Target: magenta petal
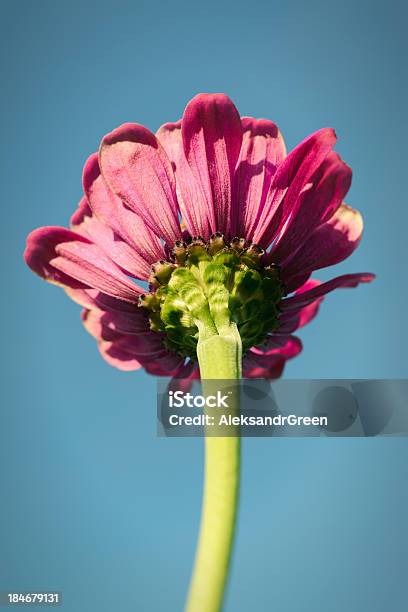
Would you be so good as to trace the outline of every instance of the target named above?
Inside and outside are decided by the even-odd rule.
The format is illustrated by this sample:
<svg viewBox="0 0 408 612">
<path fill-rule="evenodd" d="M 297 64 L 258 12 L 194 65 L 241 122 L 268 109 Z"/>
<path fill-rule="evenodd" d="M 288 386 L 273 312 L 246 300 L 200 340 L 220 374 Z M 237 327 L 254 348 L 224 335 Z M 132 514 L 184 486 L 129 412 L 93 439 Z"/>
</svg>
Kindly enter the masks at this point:
<svg viewBox="0 0 408 612">
<path fill-rule="evenodd" d="M 74 240 L 89 243 L 88 239 L 62 227 L 52 226 L 47 226 L 36 229 L 28 235 L 26 248 L 24 253 L 24 257 L 27 264 L 34 272 L 46 280 L 53 283 L 77 289 L 83 288 L 84 284 L 75 279 L 56 268 L 50 263 L 56 256 L 56 249 L 59 244 L 66 242 L 70 242 Z"/>
<path fill-rule="evenodd" d="M 67 294 L 76 302 L 85 308 L 84 312 L 98 313 L 98 319 L 96 319 L 96 315 L 92 314 L 87 315 L 89 321 L 97 320 L 99 325 L 103 325 L 119 335 L 128 334 L 144 334 L 147 332 L 154 334 L 150 330 L 148 316 L 144 309 L 136 308 L 132 304 L 132 310 L 126 311 L 125 309 L 120 310 L 122 304 L 129 306 L 129 302 L 121 302 L 112 297 L 111 300 L 115 300 L 115 309 L 100 309 L 100 306 L 105 306 L 98 298 L 101 294 L 94 290 L 80 292 L 80 290 L 67 290 Z M 89 297 L 90 291 L 97 293 L 90 299 L 84 299 L 84 294 Z M 98 334 L 91 332 L 96 338 Z M 155 337 L 162 337 L 155 333 Z"/>
<path fill-rule="evenodd" d="M 271 334 L 268 338 L 267 343 L 262 346 L 253 347 L 248 351 L 243 360 L 243 374 L 244 378 L 263 378 L 272 379 L 280 377 L 283 371 L 286 360 L 290 359 L 298 355 L 302 349 L 302 344 L 299 338 L 289 335 L 277 335 Z"/>
<path fill-rule="evenodd" d="M 90 288 L 78 289 L 73 289 L 65 286 L 65 292 L 73 301 L 81 306 L 86 309 L 98 308 L 95 302 L 95 296 L 99 294 L 98 291 Z"/>
<path fill-rule="evenodd" d="M 140 217 L 124 206 L 121 200 L 110 190 L 101 176 L 97 154 L 93 154 L 88 158 L 83 171 L 83 182 L 84 190 L 93 213 L 101 222 L 110 227 L 123 241 L 127 243 L 150 265 L 164 257 L 164 249 L 159 239 Z M 73 218 L 71 221 L 76 224 Z"/>
<path fill-rule="evenodd" d="M 110 187 L 125 204 L 142 218 L 150 228 L 170 245 L 182 237 L 179 221 L 175 187 L 175 180 L 171 164 L 164 150 L 154 135 L 141 125 L 128 123 L 123 125 L 104 137 L 100 149 L 99 160 L 103 177 Z"/>
<path fill-rule="evenodd" d="M 294 214 L 297 209 L 297 201 L 300 194 L 320 165 L 330 152 L 336 141 L 335 131 L 327 127 L 314 133 L 299 144 L 284 160 L 279 166 L 273 178 L 259 222 L 254 234 L 253 241 L 259 244 L 263 247 L 267 247 L 280 233 L 290 216 Z"/>
<path fill-rule="evenodd" d="M 134 322 L 139 317 L 142 311 L 135 308 L 135 303 L 121 300 L 91 288 L 87 287 L 88 288 L 77 289 L 65 288 L 65 292 L 73 301 L 87 309 L 93 310 L 93 309 L 106 311 L 115 314 L 134 317 Z M 144 327 L 138 331 L 144 331 L 145 327 Z"/>
<path fill-rule="evenodd" d="M 290 310 L 281 314 L 279 318 L 279 329 L 277 330 L 279 334 L 287 334 L 291 333 L 297 329 L 302 327 L 309 323 L 318 313 L 320 304 L 323 300 L 325 296 L 319 296 L 316 300 L 309 304 L 296 310 Z M 298 295 L 314 288 L 320 285 L 321 281 L 315 279 L 311 279 L 296 291 L 295 295 Z"/>
<path fill-rule="evenodd" d="M 88 286 L 125 301 L 136 302 L 143 290 L 130 280 L 105 254 L 97 245 L 90 243 L 84 243 L 81 236 L 77 234 L 74 241 L 61 243 L 56 246 L 56 257 L 50 261 L 51 265 L 58 270 Z"/>
<path fill-rule="evenodd" d="M 285 357 L 280 357 L 272 356 L 259 358 L 259 356 L 255 356 L 250 352 L 248 352 L 243 359 L 242 369 L 243 371 L 243 378 L 253 378 L 276 379 L 282 375 L 286 361 Z"/>
<path fill-rule="evenodd" d="M 176 355 L 168 352 L 163 346 L 161 335 L 150 331 L 146 317 L 143 322 L 144 328 L 143 333 L 133 334 L 119 333 L 117 324 L 123 313 L 119 315 L 91 309 L 83 311 L 82 316 L 85 328 L 97 341 L 100 352 L 106 361 L 112 366 L 125 371 L 130 371 L 143 367 L 152 374 L 173 376 L 180 371 L 183 364 L 183 359 Z"/>
<path fill-rule="evenodd" d="M 125 350 L 120 345 L 118 346 L 115 342 L 101 341 L 97 345 L 102 356 L 108 364 L 122 371 L 134 371 L 143 367 L 142 363 L 131 354 Z"/>
<path fill-rule="evenodd" d="M 289 263 L 283 266 L 282 275 L 284 281 L 298 274 L 302 271 L 311 271 L 336 264 L 349 257 L 357 247 L 361 239 L 363 228 L 363 221 L 359 212 L 343 203 L 329 220 L 321 225 L 314 231 Z"/>
<path fill-rule="evenodd" d="M 196 180 L 185 157 L 183 146 L 181 130 L 181 121 L 174 123 L 168 123 L 161 126 L 156 135 L 166 152 L 172 163 L 176 179 L 177 198 L 185 227 L 191 236 L 200 236 L 207 240 L 216 229 L 212 207 L 208 206 L 206 197 L 201 186 L 200 182 Z"/>
<path fill-rule="evenodd" d="M 127 350 L 138 357 L 155 357 L 162 354 L 164 348 L 161 335 L 155 333 L 150 330 L 147 322 L 145 321 L 144 331 L 136 334 L 125 334 L 118 331 L 114 323 L 115 318 L 103 312 L 95 310 L 86 310 L 81 314 L 85 329 L 97 340 L 116 341 L 120 340 L 122 348 Z"/>
<path fill-rule="evenodd" d="M 143 309 L 138 308 L 131 313 L 105 311 L 101 317 L 101 321 L 105 327 L 108 327 L 116 332 L 120 334 L 135 335 L 142 335 L 147 333 L 154 334 L 154 338 L 158 338 L 161 339 L 161 336 L 150 331 L 148 318 Z"/>
<path fill-rule="evenodd" d="M 237 222 L 233 233 L 239 236 L 245 236 L 248 240 L 252 239 L 255 230 L 261 213 L 264 207 L 273 176 L 278 166 L 286 156 L 286 148 L 282 137 L 276 125 L 272 122 L 264 119 L 258 120 L 248 117 L 242 118 L 243 138 L 239 159 L 235 173 L 234 183 L 235 203 L 235 209 L 233 215 L 237 217 Z"/>
<path fill-rule="evenodd" d="M 185 156 L 196 180 L 199 184 L 205 196 L 210 217 L 212 229 L 229 235 L 231 222 L 233 178 L 236 164 L 238 160 L 242 141 L 242 132 L 241 121 L 237 110 L 229 98 L 223 94 L 199 94 L 192 99 L 185 109 L 182 121 L 182 133 Z"/>
<path fill-rule="evenodd" d="M 152 265 L 145 259 L 132 247 L 118 236 L 111 227 L 107 226 L 94 216 L 92 211 L 89 207 L 86 198 L 83 198 L 76 213 L 71 218 L 72 227 L 76 232 L 89 238 L 94 243 L 100 247 L 102 251 L 128 275 L 144 280 L 148 279 Z"/>
<path fill-rule="evenodd" d="M 311 273 L 309 272 L 304 273 L 302 272 L 297 275 L 289 278 L 285 278 L 285 284 L 286 294 L 289 294 L 297 290 L 303 286 L 309 280 Z M 284 271 L 281 270 L 281 279 L 283 280 Z"/>
<path fill-rule="evenodd" d="M 270 254 L 272 260 L 284 266 L 290 260 L 300 261 L 298 251 L 316 228 L 332 216 L 341 204 L 350 187 L 352 175 L 351 169 L 345 164 L 337 154 L 332 150 L 311 178 L 311 184 L 304 189 L 297 200 L 295 208 L 288 220 L 281 236 L 273 247 Z"/>
<path fill-rule="evenodd" d="M 92 216 L 92 210 L 86 197 L 84 197 L 80 200 L 77 208 L 71 216 L 70 221 L 70 226 L 76 228 L 82 224 L 86 218 Z"/>
<path fill-rule="evenodd" d="M 371 282 L 375 277 L 375 275 L 370 273 L 357 273 L 355 274 L 349 274 L 340 276 L 319 285 L 311 289 L 285 299 L 280 303 L 282 311 L 288 311 L 294 309 L 298 309 L 308 305 L 315 301 L 319 297 L 328 293 L 338 288 L 352 288 L 357 286 L 361 283 Z"/>
<path fill-rule="evenodd" d="M 172 378 L 168 386 L 168 390 L 177 391 L 182 391 L 186 393 L 191 390 L 194 380 L 200 379 L 200 374 L 198 365 L 196 362 L 188 361 L 182 365 L 178 372 L 176 377 Z"/>
<path fill-rule="evenodd" d="M 265 356 L 280 356 L 289 359 L 298 355 L 302 349 L 302 344 L 300 339 L 295 336 L 289 335 L 276 335 L 273 334 L 269 335 L 265 344 L 250 348 L 251 355 L 256 356 L 260 355 Z"/>
<path fill-rule="evenodd" d="M 184 366 L 184 358 L 168 351 L 164 351 L 162 356 L 158 357 L 153 360 L 143 362 L 143 366 L 148 373 L 157 376 L 177 376 Z"/>
</svg>

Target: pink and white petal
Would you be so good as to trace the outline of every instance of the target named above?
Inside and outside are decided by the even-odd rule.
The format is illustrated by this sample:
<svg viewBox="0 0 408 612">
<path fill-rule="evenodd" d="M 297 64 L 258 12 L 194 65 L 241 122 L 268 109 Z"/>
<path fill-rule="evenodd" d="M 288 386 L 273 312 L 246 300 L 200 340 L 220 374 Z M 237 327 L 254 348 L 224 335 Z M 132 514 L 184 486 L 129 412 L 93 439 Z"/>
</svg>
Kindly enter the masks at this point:
<svg viewBox="0 0 408 612">
<path fill-rule="evenodd" d="M 287 266 L 282 265 L 282 280 L 290 279 L 303 271 L 312 271 L 339 263 L 351 255 L 357 247 L 361 240 L 363 229 L 363 220 L 359 211 L 352 208 L 343 203 L 329 220 L 319 226 L 310 236 Z"/>
<path fill-rule="evenodd" d="M 103 252 L 99 246 L 89 242 L 82 242 L 83 238 L 80 234 L 75 234 L 75 240 L 57 244 L 55 248 L 56 255 L 50 262 L 52 267 L 83 284 L 117 298 L 131 302 L 136 303 L 140 294 L 144 293 L 144 290 L 131 281 L 111 259 Z"/>
<path fill-rule="evenodd" d="M 233 219 L 237 221 L 233 233 L 251 240 L 263 209 L 273 176 L 278 166 L 286 156 L 286 148 L 281 133 L 273 122 L 263 119 L 258 120 L 250 117 L 242 117 L 243 139 L 240 154 L 235 173 L 234 182 L 234 204 Z"/>
<path fill-rule="evenodd" d="M 178 218 L 178 209 L 174 175 L 170 161 L 155 135 L 141 125 L 127 123 L 114 130 L 102 140 L 99 156 L 99 162 L 104 180 L 119 198 L 132 210 L 141 217 L 154 233 L 160 236 L 171 246 L 181 237 L 181 230 Z"/>
<path fill-rule="evenodd" d="M 182 136 L 185 155 L 193 175 L 200 186 L 205 197 L 212 231 L 219 231 L 230 235 L 233 204 L 233 178 L 241 147 L 242 139 L 242 129 L 239 113 L 229 98 L 223 94 L 199 94 L 190 101 L 185 110 L 182 121 Z"/>
<path fill-rule="evenodd" d="M 88 237 L 93 242 L 100 247 L 103 252 L 128 275 L 143 280 L 147 280 L 149 276 L 151 268 L 151 264 L 126 242 L 110 227 L 106 225 L 96 217 L 91 209 L 87 208 L 87 201 L 84 197 L 80 204 L 79 209 L 83 214 L 74 215 L 74 223 L 71 218 L 72 229 L 77 232 Z"/>
<path fill-rule="evenodd" d="M 270 258 L 284 267 L 291 261 L 300 261 L 299 251 L 315 229 L 334 214 L 341 204 L 351 185 L 352 171 L 335 152 L 331 151 L 312 177 L 310 183 L 300 194 L 293 214 L 289 217 L 284 229 L 270 253 Z"/>
<path fill-rule="evenodd" d="M 200 182 L 194 176 L 188 164 L 184 153 L 181 129 L 181 121 L 174 123 L 167 123 L 160 127 L 156 134 L 158 139 L 164 148 L 172 164 L 176 179 L 176 185 L 177 197 L 184 225 L 191 236 L 200 236 L 207 240 L 214 231 L 216 225 L 213 212 L 213 208 L 208 206 L 206 197 Z"/>
<path fill-rule="evenodd" d="M 98 154 L 93 154 L 88 158 L 83 171 L 83 185 L 86 196 L 93 213 L 103 224 L 111 228 L 122 240 L 128 244 L 150 265 L 164 257 L 164 249 L 159 239 L 140 217 L 131 210 L 125 207 L 121 199 L 113 193 L 106 184 L 100 172 Z"/>
<path fill-rule="evenodd" d="M 352 288 L 356 287 L 361 283 L 371 282 L 375 277 L 375 275 L 370 273 L 354 273 L 340 276 L 319 285 L 311 289 L 282 300 L 280 306 L 283 312 L 300 309 L 310 304 L 320 297 L 338 288 Z"/>
<path fill-rule="evenodd" d="M 65 286 L 75 289 L 82 289 L 86 288 L 85 283 L 81 282 L 53 266 L 51 262 L 56 257 L 58 245 L 75 240 L 88 244 L 91 242 L 85 237 L 79 235 L 65 228 L 56 226 L 46 226 L 34 230 L 28 235 L 24 258 L 31 270 L 47 281 L 60 286 Z"/>
<path fill-rule="evenodd" d="M 316 171 L 330 152 L 336 141 L 335 131 L 330 128 L 323 128 L 305 139 L 292 151 L 288 155 L 278 167 L 270 186 L 266 201 L 252 240 L 264 248 L 269 246 L 279 235 L 290 217 L 297 213 L 299 196 Z"/>
</svg>

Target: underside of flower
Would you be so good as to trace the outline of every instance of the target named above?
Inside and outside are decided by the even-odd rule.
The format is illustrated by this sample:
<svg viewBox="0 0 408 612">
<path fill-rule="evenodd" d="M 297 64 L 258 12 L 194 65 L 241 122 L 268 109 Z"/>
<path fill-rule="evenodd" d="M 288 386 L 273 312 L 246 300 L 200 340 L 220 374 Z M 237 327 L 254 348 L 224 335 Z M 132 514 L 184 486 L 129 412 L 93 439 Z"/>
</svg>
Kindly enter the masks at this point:
<svg viewBox="0 0 408 612">
<path fill-rule="evenodd" d="M 163 124 L 155 135 L 138 123 L 125 123 L 103 137 L 99 150 L 89 157 L 82 172 L 84 193 L 68 228 L 47 225 L 29 234 L 24 258 L 32 270 L 46 280 L 63 287 L 69 296 L 83 307 L 82 320 L 88 332 L 97 340 L 99 350 L 108 363 L 127 372 L 143 367 L 149 374 L 192 380 L 213 365 L 212 377 L 219 378 L 221 365 L 229 360 L 244 377 L 280 377 L 287 361 L 300 353 L 303 344 L 293 333 L 314 319 L 325 295 L 336 289 L 370 282 L 375 277 L 368 273 L 344 274 L 322 283 L 312 276 L 314 271 L 336 265 L 350 256 L 359 244 L 364 227 L 360 213 L 344 202 L 352 180 L 351 170 L 334 150 L 336 135 L 330 127 L 313 132 L 288 153 L 280 130 L 271 120 L 241 117 L 231 100 L 225 94 L 198 94 L 189 102 L 179 122 Z M 226 351 L 216 358 L 214 346 Z"/>
<path fill-rule="evenodd" d="M 244 238 L 235 237 L 229 244 L 221 233 L 215 232 L 206 243 L 201 237 L 194 237 L 189 244 L 177 240 L 167 262 L 162 260 L 153 265 L 149 280 L 152 291 L 139 299 L 139 305 L 148 310 L 151 330 L 165 334 L 164 342 L 167 348 L 185 357 L 196 359 L 198 341 L 217 334 L 223 335 L 235 324 L 241 337 L 243 352 L 265 340 L 267 334 L 278 327 L 278 305 L 286 291 L 279 277 L 279 269 L 275 264 L 264 266 L 262 262 L 264 251 L 255 244 L 246 242 Z"/>
</svg>

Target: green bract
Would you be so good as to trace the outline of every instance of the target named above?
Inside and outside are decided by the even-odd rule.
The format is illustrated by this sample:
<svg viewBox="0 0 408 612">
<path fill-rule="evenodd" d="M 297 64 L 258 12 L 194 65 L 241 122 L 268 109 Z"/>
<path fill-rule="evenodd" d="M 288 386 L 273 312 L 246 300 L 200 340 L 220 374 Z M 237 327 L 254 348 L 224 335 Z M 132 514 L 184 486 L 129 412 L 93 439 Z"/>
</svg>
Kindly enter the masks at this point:
<svg viewBox="0 0 408 612">
<path fill-rule="evenodd" d="M 251 244 L 245 248 L 245 239 L 235 238 L 228 245 L 220 233 L 212 234 L 210 241 L 206 243 L 200 238 L 194 238 L 189 245 L 177 241 L 172 253 L 172 261 L 161 261 L 153 265 L 150 279 L 151 293 L 141 296 L 139 304 L 148 310 L 151 329 L 165 334 L 166 348 L 196 360 L 197 342 L 213 335 L 225 335 L 232 326 L 237 327 L 241 337 L 243 351 L 261 343 L 269 332 L 278 327 L 278 304 L 284 294 L 284 288 L 279 278 L 279 271 L 276 265 L 262 266 L 261 260 L 264 253 L 257 245 Z"/>
</svg>

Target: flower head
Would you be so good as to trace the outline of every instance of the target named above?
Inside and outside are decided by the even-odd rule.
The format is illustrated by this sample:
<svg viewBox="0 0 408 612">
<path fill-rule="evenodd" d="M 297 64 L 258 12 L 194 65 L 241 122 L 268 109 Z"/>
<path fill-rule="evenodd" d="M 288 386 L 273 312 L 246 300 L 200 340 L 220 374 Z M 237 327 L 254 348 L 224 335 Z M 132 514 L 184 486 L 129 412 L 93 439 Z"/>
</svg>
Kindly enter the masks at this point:
<svg viewBox="0 0 408 612">
<path fill-rule="evenodd" d="M 196 352 L 198 338 L 213 328 L 215 334 L 231 324 L 237 327 L 243 343 L 243 376 L 275 378 L 281 374 L 286 361 L 301 352 L 301 341 L 292 333 L 313 319 L 325 294 L 339 287 L 354 287 L 375 277 L 367 273 L 344 275 L 324 283 L 310 278 L 314 270 L 337 264 L 352 253 L 360 241 L 363 225 L 360 213 L 343 203 L 351 182 L 351 170 L 333 150 L 336 139 L 333 129 L 321 129 L 302 141 L 288 156 L 279 130 L 272 121 L 241 117 L 228 96 L 199 94 L 189 103 L 180 122 L 164 124 L 155 135 L 139 124 L 124 124 L 103 138 L 98 154 L 92 154 L 85 165 L 83 176 L 84 194 L 68 228 L 47 226 L 33 231 L 28 237 L 25 258 L 31 269 L 48 281 L 62 286 L 70 297 L 84 307 L 82 318 L 87 331 L 96 338 L 101 354 L 112 365 L 124 370 L 143 368 L 154 375 L 198 376 Z M 137 283 L 138 279 L 148 284 L 148 290 Z"/>
</svg>

